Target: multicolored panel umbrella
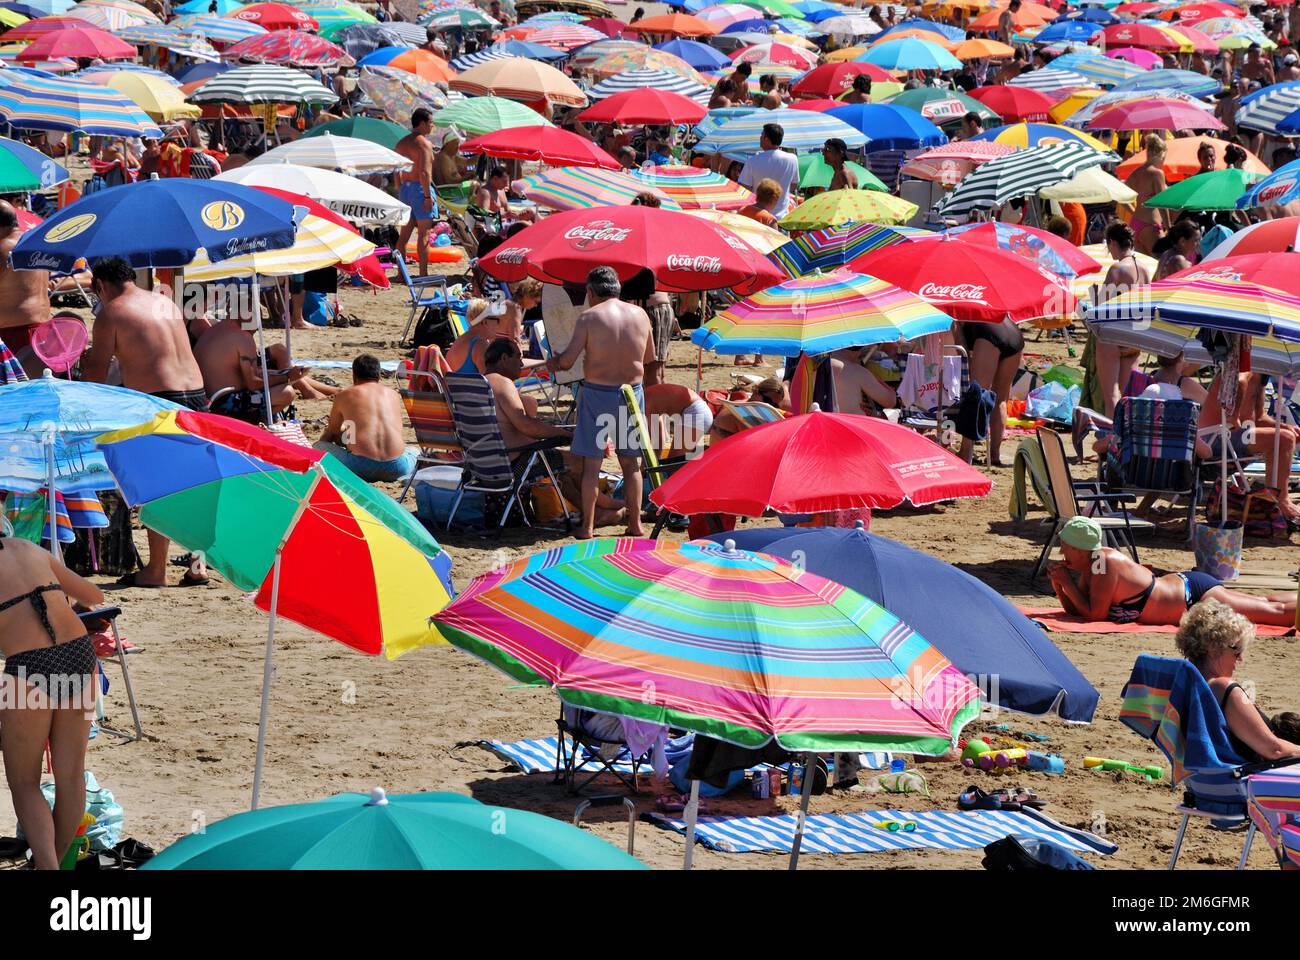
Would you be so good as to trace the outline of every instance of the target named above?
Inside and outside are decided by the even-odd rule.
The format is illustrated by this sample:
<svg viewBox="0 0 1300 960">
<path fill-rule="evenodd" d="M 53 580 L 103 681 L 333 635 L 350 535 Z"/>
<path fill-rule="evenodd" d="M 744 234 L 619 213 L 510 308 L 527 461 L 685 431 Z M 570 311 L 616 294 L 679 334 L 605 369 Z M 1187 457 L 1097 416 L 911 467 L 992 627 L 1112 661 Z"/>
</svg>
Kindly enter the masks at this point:
<svg viewBox="0 0 1300 960">
<path fill-rule="evenodd" d="M 7 345 L 0 338 L 0 386 L 10 383 L 22 382 L 28 379 L 23 368 Z"/>
<path fill-rule="evenodd" d="M 0 113 L 13 127 L 70 132 L 77 131 L 108 136 L 161 138 L 163 132 L 133 101 L 116 91 L 99 85 L 65 80 L 47 79 L 29 73 L 5 78 L 5 83 L 0 89 Z"/>
<path fill-rule="evenodd" d="M 368 66 L 361 69 L 358 84 L 363 93 L 371 99 L 387 119 L 400 123 L 409 129 L 411 116 L 420 107 L 436 112 L 448 104 L 448 95 L 436 84 L 407 71 L 387 66 Z"/>
<path fill-rule="evenodd" d="M 587 63 L 585 70 L 599 81 L 628 70 L 641 69 L 657 69 L 672 72 L 705 86 L 712 86 L 705 77 L 683 60 L 669 53 L 639 44 L 632 43 L 630 47 L 617 49 Z M 604 45 L 622 42 L 605 40 Z M 600 44 L 592 44 L 593 49 Z"/>
<path fill-rule="evenodd" d="M 1144 68 L 1130 62 L 1110 56 L 1092 53 L 1072 52 L 1064 54 L 1052 61 L 1053 66 L 1073 72 L 1100 86 L 1111 87 L 1131 78 L 1139 76 L 1146 72 Z"/>
<path fill-rule="evenodd" d="M 1127 292 L 1107 301 L 1087 307 L 1087 319 L 1092 323 L 1162 320 L 1240 334 L 1273 336 L 1289 342 L 1300 342 L 1300 298 L 1271 287 L 1226 276 L 1208 276 L 1201 279 L 1165 280 Z"/>
<path fill-rule="evenodd" d="M 792 277 L 799 277 L 816 270 L 833 270 L 860 256 L 920 236 L 928 235 L 928 231 L 915 228 L 886 226 L 867 222 L 849 223 L 804 232 L 774 252 L 769 258 Z"/>
<path fill-rule="evenodd" d="M 953 319 L 915 295 L 876 278 L 843 270 L 797 278 L 763 290 L 726 308 L 691 335 L 694 345 L 722 354 L 816 355 L 851 346 L 904 341 L 950 330 Z"/>
<path fill-rule="evenodd" d="M 820 193 L 795 207 L 779 223 L 786 230 L 812 230 L 849 223 L 869 222 L 888 224 L 902 224 L 910 220 L 918 210 L 917 205 L 887 193 L 874 190 L 844 189 Z"/>
<path fill-rule="evenodd" d="M 489 662 L 520 682 L 553 686 L 568 704 L 691 730 L 748 748 L 773 742 L 793 752 L 880 749 L 936 754 L 946 751 L 979 709 L 979 690 L 931 646 L 890 613 L 856 593 L 776 559 L 708 544 L 620 539 L 580 543 L 535 555 L 482 575 L 433 620 L 447 641 Z"/>
<path fill-rule="evenodd" d="M 1263 253 L 1283 253 L 1300 250 L 1300 215 L 1267 220 L 1245 227 L 1226 238 L 1203 258 L 1203 262 L 1217 260 L 1230 256 Z"/>
<path fill-rule="evenodd" d="M 256 23 L 235 18 L 202 14 L 190 14 L 173 20 L 172 25 L 190 33 L 199 35 L 211 42 L 222 43 L 234 43 L 246 38 L 267 33 L 267 28 Z"/>
<path fill-rule="evenodd" d="M 747 189 L 719 174 L 701 168 L 675 164 L 630 170 L 629 176 L 659 190 L 676 201 L 683 209 L 694 208 L 712 208 L 722 210 L 732 210 L 739 209 L 754 202 L 754 195 Z"/>
<path fill-rule="evenodd" d="M 263 610 L 270 610 L 273 566 L 280 557 L 277 613 L 369 655 L 384 654 L 391 659 L 425 644 L 439 642 L 427 619 L 450 600 L 450 558 L 408 511 L 354 475 L 331 456 L 281 440 L 256 427 L 216 415 L 170 410 L 139 426 L 101 436 L 98 443 L 126 501 L 141 508 L 141 522 L 191 550 L 197 550 L 240 591 L 256 591 L 255 604 Z"/>
<path fill-rule="evenodd" d="M 985 244 L 1019 255 L 1035 262 L 1061 277 L 1068 279 L 1087 274 L 1094 274 L 1101 270 L 1101 265 L 1068 241 L 1046 231 L 1025 225 L 1016 225 L 998 222 L 986 222 L 955 227 L 944 231 L 948 235 L 955 236 L 968 242 Z"/>
<path fill-rule="evenodd" d="M 1187 362 L 1210 366 L 1216 362 L 1198 338 L 1199 327 L 1158 319 L 1152 320 L 1118 321 L 1099 324 L 1094 328 L 1099 340 L 1104 343 L 1133 348 L 1165 357 L 1173 357 L 1181 353 Z M 1300 343 L 1289 342 L 1265 335 L 1253 335 L 1250 340 L 1250 359 L 1252 371 L 1271 376 L 1293 376 L 1300 367 Z"/>
<path fill-rule="evenodd" d="M 1026 123 L 1015 123 L 989 129 L 971 138 L 970 142 L 992 142 L 1022 149 L 1026 148 L 1073 143 L 1083 144 L 1103 153 L 1111 151 L 1108 145 L 1086 133 L 1055 124 L 1030 122 Z"/>
<path fill-rule="evenodd" d="M 681 206 L 665 193 L 621 172 L 591 168 L 564 167 L 545 171 L 523 179 L 521 183 L 523 195 L 539 205 L 562 211 L 605 206 L 627 206 L 641 192 L 651 192 L 659 198 L 663 209 L 682 210 Z"/>
<path fill-rule="evenodd" d="M 277 30 L 242 40 L 228 47 L 223 53 L 223 58 L 254 63 L 271 63 L 308 67 L 319 66 L 351 66 L 355 61 L 344 49 L 315 34 L 295 29 Z"/>
</svg>

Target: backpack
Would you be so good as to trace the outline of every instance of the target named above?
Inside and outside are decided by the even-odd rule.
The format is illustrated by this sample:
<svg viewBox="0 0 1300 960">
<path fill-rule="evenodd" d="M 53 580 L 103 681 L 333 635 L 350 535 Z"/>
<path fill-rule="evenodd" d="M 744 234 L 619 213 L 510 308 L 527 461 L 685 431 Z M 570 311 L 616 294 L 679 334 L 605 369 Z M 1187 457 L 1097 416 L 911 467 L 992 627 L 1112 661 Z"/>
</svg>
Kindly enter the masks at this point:
<svg viewBox="0 0 1300 960">
<path fill-rule="evenodd" d="M 1095 870 L 1092 865 L 1064 847 L 1047 840 L 1025 837 L 1008 836 L 984 846 L 985 855 L 982 862 L 985 869 L 992 871 L 1047 871 L 1070 870 Z"/>
</svg>

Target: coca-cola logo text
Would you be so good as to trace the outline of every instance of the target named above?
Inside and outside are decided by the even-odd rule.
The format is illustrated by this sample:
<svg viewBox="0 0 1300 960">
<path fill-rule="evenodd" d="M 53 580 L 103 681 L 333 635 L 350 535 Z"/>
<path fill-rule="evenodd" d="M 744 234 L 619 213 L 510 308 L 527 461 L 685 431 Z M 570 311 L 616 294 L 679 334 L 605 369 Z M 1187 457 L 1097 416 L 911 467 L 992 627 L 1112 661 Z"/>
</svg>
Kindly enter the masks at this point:
<svg viewBox="0 0 1300 960">
<path fill-rule="evenodd" d="M 717 274 L 721 272 L 722 266 L 721 259 L 716 256 L 696 256 L 669 254 L 666 259 L 666 265 L 668 269 L 701 273 Z"/>
<path fill-rule="evenodd" d="M 523 264 L 529 252 L 529 248 L 523 247 L 509 247 L 495 252 L 493 257 L 498 263 L 511 264 Z"/>
<path fill-rule="evenodd" d="M 941 300 L 977 303 L 987 303 L 985 286 L 977 284 L 956 284 L 946 285 L 931 283 L 925 283 L 917 291 L 918 295 L 927 300 Z"/>
<path fill-rule="evenodd" d="M 615 226 L 610 220 L 598 220 L 570 228 L 563 235 L 566 240 L 572 241 L 575 248 L 587 250 L 596 249 L 625 241 L 632 232 L 630 228 Z"/>
</svg>

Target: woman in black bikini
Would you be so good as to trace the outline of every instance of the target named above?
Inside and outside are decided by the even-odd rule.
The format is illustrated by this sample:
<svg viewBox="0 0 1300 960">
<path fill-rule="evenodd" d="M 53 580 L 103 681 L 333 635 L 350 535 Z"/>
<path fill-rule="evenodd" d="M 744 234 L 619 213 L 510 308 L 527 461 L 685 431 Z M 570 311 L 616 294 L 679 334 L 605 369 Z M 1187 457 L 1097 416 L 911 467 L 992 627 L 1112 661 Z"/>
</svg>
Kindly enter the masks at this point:
<svg viewBox="0 0 1300 960">
<path fill-rule="evenodd" d="M 1203 673 L 1222 710 L 1227 723 L 1229 741 L 1238 754 L 1248 762 L 1300 756 L 1300 745 L 1295 742 L 1299 717 L 1294 713 L 1280 713 L 1270 718 L 1256 706 L 1233 676 L 1236 666 L 1244 657 L 1247 646 L 1254 633 L 1251 623 L 1224 604 L 1207 599 L 1189 610 L 1182 619 L 1176 637 L 1177 649 Z"/>
<path fill-rule="evenodd" d="M 996 394 L 997 404 L 990 419 L 989 446 L 990 466 L 1002 466 L 1000 451 L 1005 422 L 1005 403 L 1009 399 L 1012 384 L 1020 363 L 1024 346 L 1024 338 L 1018 326 L 1005 318 L 1001 323 L 966 322 L 954 325 L 957 335 L 968 351 L 970 360 L 970 378 L 983 388 Z M 959 455 L 968 463 L 972 461 L 974 442 L 963 438 Z"/>
<path fill-rule="evenodd" d="M 37 869 L 56 869 L 75 836 L 85 809 L 84 763 L 94 704 L 96 653 L 70 601 L 92 606 L 104 603 L 101 591 L 34 544 L 7 536 L 10 531 L 6 524 L 0 531 L 0 579 L 6 599 L 0 599 L 0 651 L 6 658 L 0 678 L 0 743 L 13 805 Z M 40 789 L 45 743 L 49 743 L 56 789 L 56 802 L 52 813 Z"/>
</svg>

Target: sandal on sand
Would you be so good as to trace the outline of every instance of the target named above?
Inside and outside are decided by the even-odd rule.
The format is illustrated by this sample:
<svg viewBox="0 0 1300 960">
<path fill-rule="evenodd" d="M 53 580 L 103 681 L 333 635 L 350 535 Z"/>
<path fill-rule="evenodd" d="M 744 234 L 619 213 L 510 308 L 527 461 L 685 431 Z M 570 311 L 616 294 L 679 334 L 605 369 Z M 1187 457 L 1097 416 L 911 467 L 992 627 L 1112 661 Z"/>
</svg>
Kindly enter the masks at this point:
<svg viewBox="0 0 1300 960">
<path fill-rule="evenodd" d="M 210 581 L 208 577 L 196 577 L 192 570 L 187 570 L 179 582 L 179 586 L 188 587 L 207 585 Z"/>
<path fill-rule="evenodd" d="M 134 587 L 144 589 L 161 589 L 165 584 L 151 584 L 137 583 L 136 580 L 139 571 L 135 571 L 124 575 L 118 578 L 115 582 L 116 585 L 126 587 Z"/>
<path fill-rule="evenodd" d="M 957 800 L 957 806 L 961 811 L 984 810 L 996 810 L 1007 809 L 1002 800 L 997 794 L 991 794 L 987 793 L 977 786 L 971 786 L 962 791 Z"/>
</svg>

